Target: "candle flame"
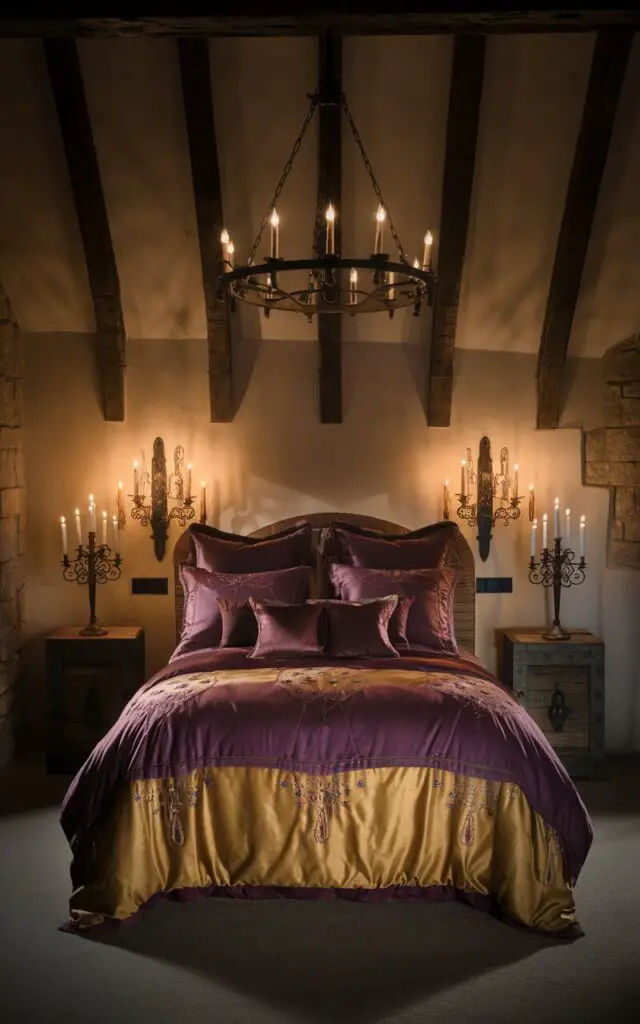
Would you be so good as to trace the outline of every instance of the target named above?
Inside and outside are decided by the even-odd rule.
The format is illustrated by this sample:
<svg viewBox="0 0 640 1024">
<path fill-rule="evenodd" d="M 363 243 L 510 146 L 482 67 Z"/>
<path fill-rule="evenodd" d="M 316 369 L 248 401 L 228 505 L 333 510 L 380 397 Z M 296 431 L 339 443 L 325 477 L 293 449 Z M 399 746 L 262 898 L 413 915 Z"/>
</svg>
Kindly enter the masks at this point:
<svg viewBox="0 0 640 1024">
<path fill-rule="evenodd" d="M 278 214 L 276 208 L 274 208 L 271 214 L 270 223 L 273 227 L 278 227 L 280 218 Z"/>
<path fill-rule="evenodd" d="M 61 516 L 60 519 L 60 523 L 64 525 L 66 523 L 66 519 L 65 516 Z"/>
<path fill-rule="evenodd" d="M 585 526 L 586 524 L 586 517 L 585 515 L 581 515 L 580 520 L 580 524 L 581 526 Z"/>
<path fill-rule="evenodd" d="M 519 465 L 517 464 L 514 465 L 514 470 L 517 471 L 519 470 Z"/>
<path fill-rule="evenodd" d="M 529 491 L 533 492 L 534 490 L 534 484 L 529 484 Z"/>
<path fill-rule="evenodd" d="M 231 256 L 233 255 L 235 251 L 235 247 L 233 242 L 230 240 L 227 244 L 227 253 L 230 257 Z"/>
<path fill-rule="evenodd" d="M 106 521 L 108 515 L 106 511 L 103 511 L 102 514 L 102 518 Z"/>
<path fill-rule="evenodd" d="M 461 459 L 461 466 L 466 466 L 467 463 L 465 458 Z"/>
<path fill-rule="evenodd" d="M 112 516 L 112 521 L 114 525 L 116 525 L 118 521 L 118 517 L 115 515 Z"/>
<path fill-rule="evenodd" d="M 139 465 L 137 460 L 134 460 L 133 463 L 133 468 L 136 469 L 138 468 L 138 464 Z"/>
<path fill-rule="evenodd" d="M 554 500 L 554 507 L 559 508 L 560 502 L 559 498 L 557 496 Z"/>
<path fill-rule="evenodd" d="M 538 525 L 538 520 L 536 516 L 533 521 L 533 529 L 537 529 Z"/>
<path fill-rule="evenodd" d="M 449 487 L 449 480 L 447 477 L 444 481 L 444 485 L 446 489 L 447 488 Z"/>
<path fill-rule="evenodd" d="M 350 281 L 352 284 L 356 284 L 358 279 L 358 274 L 356 269 L 352 268 L 350 271 Z"/>
<path fill-rule="evenodd" d="M 568 507 L 565 511 L 565 515 L 568 517 L 570 516 L 571 512 L 571 511 Z"/>
<path fill-rule="evenodd" d="M 382 204 L 379 205 L 376 212 L 376 218 L 377 222 L 381 224 L 385 221 L 386 217 L 386 212 Z"/>
<path fill-rule="evenodd" d="M 123 489 L 123 483 L 122 481 L 118 481 L 118 489 L 121 490 Z"/>
<path fill-rule="evenodd" d="M 548 515 L 545 513 L 544 513 L 542 518 L 544 523 L 548 521 Z"/>
<path fill-rule="evenodd" d="M 418 258 L 414 258 L 413 265 L 414 268 L 418 269 L 420 268 L 420 264 Z"/>
<path fill-rule="evenodd" d="M 327 221 L 332 222 L 335 220 L 335 211 L 331 203 L 330 203 L 326 211 L 325 217 Z"/>
<path fill-rule="evenodd" d="M 91 492 L 88 496 L 89 503 L 92 504 L 93 504 L 94 500 L 94 496 Z"/>
<path fill-rule="evenodd" d="M 222 245 L 227 246 L 230 240 L 229 234 L 226 228 L 221 231 L 220 241 Z"/>
<path fill-rule="evenodd" d="M 193 467 L 191 463 L 189 463 L 187 464 L 187 468 L 190 472 L 191 471 Z"/>
<path fill-rule="evenodd" d="M 424 238 L 424 244 L 427 246 L 431 246 L 433 243 L 433 236 L 431 232 L 432 231 L 427 231 Z"/>
<path fill-rule="evenodd" d="M 201 487 L 204 489 L 206 486 L 206 482 L 207 481 L 203 480 L 201 482 Z"/>
<path fill-rule="evenodd" d="M 74 515 L 77 516 L 79 516 L 80 515 L 80 511 L 77 507 L 74 511 Z"/>
</svg>

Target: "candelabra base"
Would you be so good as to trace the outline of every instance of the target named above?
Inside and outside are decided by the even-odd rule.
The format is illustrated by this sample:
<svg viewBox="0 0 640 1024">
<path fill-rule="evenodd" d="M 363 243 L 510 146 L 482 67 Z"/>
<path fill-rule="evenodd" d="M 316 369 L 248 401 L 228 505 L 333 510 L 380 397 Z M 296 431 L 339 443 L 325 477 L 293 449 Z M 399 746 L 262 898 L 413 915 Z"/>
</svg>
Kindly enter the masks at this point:
<svg viewBox="0 0 640 1024">
<path fill-rule="evenodd" d="M 572 634 L 563 629 L 557 621 L 552 627 L 550 631 L 542 633 L 542 637 L 547 640 L 556 641 L 562 641 L 571 639 Z"/>
<path fill-rule="evenodd" d="M 95 623 L 91 623 L 79 630 L 79 635 L 86 636 L 102 636 L 108 634 L 108 630 L 106 628 L 102 627 Z"/>
</svg>

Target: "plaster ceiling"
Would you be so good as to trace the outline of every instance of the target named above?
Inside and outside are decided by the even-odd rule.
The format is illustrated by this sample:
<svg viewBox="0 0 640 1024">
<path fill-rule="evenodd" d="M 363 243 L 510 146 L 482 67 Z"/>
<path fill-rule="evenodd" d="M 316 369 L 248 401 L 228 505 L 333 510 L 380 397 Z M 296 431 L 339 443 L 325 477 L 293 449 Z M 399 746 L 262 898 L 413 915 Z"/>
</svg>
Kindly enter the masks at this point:
<svg viewBox="0 0 640 1024">
<path fill-rule="evenodd" d="M 537 353 L 555 248 L 593 50 L 593 33 L 489 37 L 467 249 L 456 342 L 459 347 Z M 80 58 L 119 273 L 127 336 L 142 339 L 205 338 L 206 332 L 197 232 L 176 52 L 172 39 L 95 38 L 79 40 Z M 0 40 L 0 278 L 25 331 L 91 332 L 95 327 L 82 246 L 41 45 L 37 40 Z M 349 102 L 406 249 L 418 255 L 425 228 L 438 229 L 452 44 L 449 36 L 346 37 L 343 48 L 344 84 Z M 210 41 L 212 81 L 226 221 L 241 257 L 249 248 L 307 108 L 307 95 L 316 82 L 316 42 L 311 38 L 225 38 Z M 636 39 L 623 90 L 595 220 L 569 352 L 596 357 L 616 341 L 640 329 L 636 249 L 640 223 L 640 50 Z M 292 256 L 304 254 L 310 244 L 316 187 L 314 134 L 300 152 L 281 202 L 281 249 Z M 343 250 L 354 252 L 370 249 L 376 201 L 346 126 L 343 141 Z M 408 341 L 428 330 L 429 318 L 371 316 L 344 323 L 343 340 Z M 241 330 L 256 337 L 313 340 L 317 329 L 302 318 L 275 314 L 267 321 L 251 311 L 241 314 Z"/>
</svg>

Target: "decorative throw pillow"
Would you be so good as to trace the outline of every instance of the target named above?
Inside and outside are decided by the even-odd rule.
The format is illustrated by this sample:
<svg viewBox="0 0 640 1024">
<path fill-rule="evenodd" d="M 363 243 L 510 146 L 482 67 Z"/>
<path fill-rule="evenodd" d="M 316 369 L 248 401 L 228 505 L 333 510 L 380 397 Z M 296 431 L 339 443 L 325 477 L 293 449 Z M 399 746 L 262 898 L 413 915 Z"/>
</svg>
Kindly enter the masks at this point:
<svg viewBox="0 0 640 1024">
<path fill-rule="evenodd" d="M 389 634 L 389 625 L 398 604 L 398 595 L 388 595 L 384 597 L 351 602 L 339 600 L 321 600 L 308 602 L 323 609 L 326 625 L 325 653 L 332 657 L 340 658 L 383 657 L 398 657 L 399 653 L 391 642 Z"/>
<path fill-rule="evenodd" d="M 180 580 L 185 593 L 184 615 L 180 641 L 170 660 L 190 651 L 219 646 L 222 636 L 222 617 L 218 599 L 227 599 L 241 605 L 248 603 L 249 597 L 283 603 L 301 603 L 307 595 L 311 570 L 305 566 L 260 573 L 234 574 L 212 573 L 188 564 L 181 564 L 179 568 Z"/>
<path fill-rule="evenodd" d="M 425 649 L 454 654 L 458 653 L 454 630 L 453 611 L 453 602 L 456 574 L 451 568 L 407 570 L 380 570 L 333 564 L 329 569 L 331 581 L 340 598 L 346 601 L 356 601 L 392 593 L 414 599 L 408 613 L 406 634 L 410 650 Z"/>
<path fill-rule="evenodd" d="M 413 597 L 403 596 L 399 598 L 387 627 L 388 635 L 392 646 L 399 652 L 409 650 L 409 645 L 407 634 L 407 626 L 409 611 L 414 600 Z M 320 603 L 326 605 L 342 605 L 346 603 L 338 599 L 314 599 L 313 603 Z"/>
<path fill-rule="evenodd" d="M 240 603 L 224 598 L 217 598 L 221 616 L 221 638 L 219 646 L 223 648 L 230 647 L 253 647 L 256 643 L 258 631 L 256 618 L 252 607 L 248 602 Z"/>
<path fill-rule="evenodd" d="M 317 605 L 300 603 L 276 605 L 251 598 L 249 602 L 257 623 L 257 642 L 249 658 L 321 656 L 323 652 L 319 627 L 323 609 Z"/>
<path fill-rule="evenodd" d="M 252 538 L 240 535 L 225 533 L 205 524 L 194 524 L 189 529 L 192 558 L 196 566 L 211 572 L 234 573 L 255 573 L 282 569 L 310 564 L 311 556 L 312 530 L 310 523 L 304 521 L 271 537 L 265 538 Z"/>
<path fill-rule="evenodd" d="M 326 557 L 343 564 L 364 568 L 391 569 L 411 569 L 434 568 L 446 564 L 459 531 L 457 524 L 449 521 L 441 521 L 403 535 L 387 535 L 345 523 L 332 523 L 329 529 L 325 549 Z"/>
</svg>

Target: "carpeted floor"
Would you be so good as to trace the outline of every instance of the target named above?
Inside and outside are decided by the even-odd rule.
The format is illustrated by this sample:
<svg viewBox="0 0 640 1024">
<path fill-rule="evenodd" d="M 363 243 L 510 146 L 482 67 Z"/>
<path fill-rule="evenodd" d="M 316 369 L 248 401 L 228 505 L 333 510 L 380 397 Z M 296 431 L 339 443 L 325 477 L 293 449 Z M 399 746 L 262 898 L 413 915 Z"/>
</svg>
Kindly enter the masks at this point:
<svg viewBox="0 0 640 1024">
<path fill-rule="evenodd" d="M 4 1024 L 96 1024 L 151 1022 L 155 1024 L 284 1024 L 296 1022 L 348 1024 L 467 1024 L 586 1024 L 638 1018 L 640 1003 L 640 758 L 611 759 L 609 781 L 579 785 L 594 820 L 595 842 L 578 886 L 576 904 L 587 936 L 567 946 L 507 927 L 487 915 L 453 904 L 323 904 L 288 901 L 236 902 L 205 900 L 187 904 L 161 903 L 130 925 L 98 940 L 66 934 L 56 927 L 66 919 L 69 853 L 56 816 L 66 779 L 46 778 L 36 763 L 14 766 L 0 775 L 0 1021 Z"/>
</svg>

